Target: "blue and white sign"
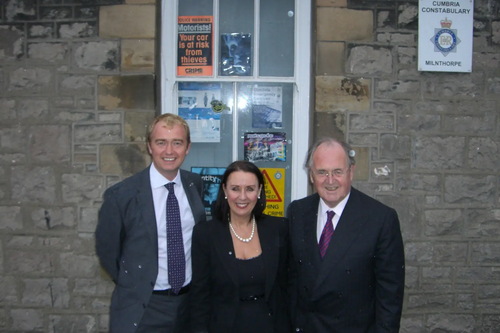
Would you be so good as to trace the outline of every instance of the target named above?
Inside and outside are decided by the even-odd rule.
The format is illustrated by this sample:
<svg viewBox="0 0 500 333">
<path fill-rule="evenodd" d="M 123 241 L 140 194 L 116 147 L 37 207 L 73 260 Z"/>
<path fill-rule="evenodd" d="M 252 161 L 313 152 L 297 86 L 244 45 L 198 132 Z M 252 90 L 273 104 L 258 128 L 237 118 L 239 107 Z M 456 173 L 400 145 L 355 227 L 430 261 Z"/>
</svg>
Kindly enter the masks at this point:
<svg viewBox="0 0 500 333">
<path fill-rule="evenodd" d="M 474 0 L 419 0 L 418 58 L 418 71 L 425 71 L 450 72 L 472 72 L 473 37 L 473 16 Z"/>
</svg>

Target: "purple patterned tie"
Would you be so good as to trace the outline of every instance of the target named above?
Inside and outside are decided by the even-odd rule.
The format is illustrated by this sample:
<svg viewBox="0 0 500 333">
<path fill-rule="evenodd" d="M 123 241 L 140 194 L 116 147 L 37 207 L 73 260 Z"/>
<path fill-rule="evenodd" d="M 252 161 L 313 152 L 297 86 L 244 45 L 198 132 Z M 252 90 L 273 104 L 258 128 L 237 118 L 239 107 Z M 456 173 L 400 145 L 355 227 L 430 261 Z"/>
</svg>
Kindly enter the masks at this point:
<svg viewBox="0 0 500 333">
<path fill-rule="evenodd" d="M 184 283 L 185 279 L 185 257 L 181 222 L 179 204 L 174 192 L 174 182 L 171 182 L 165 185 L 168 191 L 166 210 L 167 243 L 168 271 L 168 280 L 173 292 L 177 295 Z"/>
<path fill-rule="evenodd" d="M 333 226 L 332 220 L 335 213 L 332 211 L 327 211 L 327 221 L 322 232 L 319 243 L 319 248 L 322 259 L 325 255 L 327 250 L 334 231 Z"/>
</svg>

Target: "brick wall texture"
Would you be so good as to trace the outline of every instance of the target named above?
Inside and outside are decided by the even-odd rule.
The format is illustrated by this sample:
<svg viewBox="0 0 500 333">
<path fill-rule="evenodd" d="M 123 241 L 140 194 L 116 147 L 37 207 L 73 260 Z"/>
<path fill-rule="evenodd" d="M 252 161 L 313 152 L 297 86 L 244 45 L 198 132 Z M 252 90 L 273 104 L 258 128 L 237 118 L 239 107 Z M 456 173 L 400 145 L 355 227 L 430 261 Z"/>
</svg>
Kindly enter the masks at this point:
<svg viewBox="0 0 500 333">
<path fill-rule="evenodd" d="M 400 216 L 406 250 L 406 290 L 401 332 L 416 333 L 500 333 L 500 3 L 489 0 L 475 0 L 473 66 L 472 74 L 417 72 L 418 1 L 381 0 L 317 0 L 313 9 L 315 17 L 315 61 L 314 132 L 316 136 L 328 134 L 348 140 L 357 150 L 358 165 L 355 186 L 395 208 Z M 113 284 L 99 266 L 95 253 L 93 236 L 102 194 L 106 188 L 151 163 L 144 144 L 147 125 L 155 115 L 155 85 L 156 3 L 149 0 L 4 0 L 0 7 L 0 332 L 107 332 L 109 303 Z"/>
</svg>

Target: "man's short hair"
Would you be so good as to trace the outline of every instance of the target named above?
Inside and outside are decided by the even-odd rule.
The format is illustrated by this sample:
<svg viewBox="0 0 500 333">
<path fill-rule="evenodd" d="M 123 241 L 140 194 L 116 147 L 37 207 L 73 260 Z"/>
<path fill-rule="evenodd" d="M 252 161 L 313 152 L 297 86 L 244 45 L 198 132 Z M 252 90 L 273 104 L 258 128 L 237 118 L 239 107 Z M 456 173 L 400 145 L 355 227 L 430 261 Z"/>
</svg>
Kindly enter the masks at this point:
<svg viewBox="0 0 500 333">
<path fill-rule="evenodd" d="M 349 170 L 355 163 L 354 152 L 352 148 L 349 144 L 344 141 L 335 138 L 329 137 L 323 137 L 318 139 L 317 139 L 309 149 L 306 158 L 305 162 L 304 167 L 310 172 L 313 162 L 313 157 L 318 147 L 323 144 L 330 146 L 335 144 L 339 144 L 344 150 L 346 154 L 348 166 Z"/>
<path fill-rule="evenodd" d="M 168 127 L 172 127 L 176 125 L 180 125 L 184 127 L 186 133 L 187 139 L 187 144 L 191 143 L 190 136 L 190 131 L 189 126 L 185 120 L 181 117 L 177 115 L 169 113 L 166 113 L 156 117 L 151 123 L 148 128 L 147 135 L 147 142 L 149 143 L 151 139 L 151 136 L 155 126 L 160 122 L 164 124 L 164 125 Z"/>
</svg>

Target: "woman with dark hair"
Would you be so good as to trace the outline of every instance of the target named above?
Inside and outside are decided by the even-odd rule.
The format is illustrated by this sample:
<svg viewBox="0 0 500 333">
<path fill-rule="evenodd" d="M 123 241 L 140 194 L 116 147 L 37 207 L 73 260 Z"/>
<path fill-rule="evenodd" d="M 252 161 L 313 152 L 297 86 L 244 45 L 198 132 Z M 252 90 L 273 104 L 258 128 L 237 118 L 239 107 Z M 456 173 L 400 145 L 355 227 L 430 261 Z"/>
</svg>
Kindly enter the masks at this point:
<svg viewBox="0 0 500 333">
<path fill-rule="evenodd" d="M 263 214 L 266 204 L 263 174 L 253 163 L 246 161 L 237 161 L 229 165 L 223 176 L 217 199 L 213 221 L 197 224 L 193 230 L 192 247 L 192 263 L 193 274 L 190 293 L 191 303 L 192 331 L 196 333 L 279 333 L 290 332 L 289 320 L 287 310 L 286 286 L 288 234 L 287 222 L 285 218 L 273 217 Z"/>
</svg>

